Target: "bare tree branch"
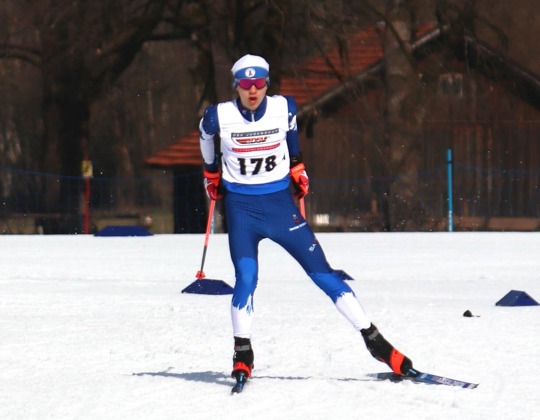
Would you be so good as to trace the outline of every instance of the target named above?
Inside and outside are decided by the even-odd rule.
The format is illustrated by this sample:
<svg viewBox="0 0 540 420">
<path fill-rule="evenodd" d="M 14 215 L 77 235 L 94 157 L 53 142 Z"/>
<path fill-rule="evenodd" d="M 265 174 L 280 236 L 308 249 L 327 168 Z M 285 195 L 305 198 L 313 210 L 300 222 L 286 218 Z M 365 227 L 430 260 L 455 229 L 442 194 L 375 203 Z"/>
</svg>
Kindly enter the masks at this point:
<svg viewBox="0 0 540 420">
<path fill-rule="evenodd" d="M 19 59 L 27 62 L 35 66 L 39 67 L 41 64 L 42 56 L 41 51 L 34 48 L 18 45 L 6 43 L 0 43 L 0 58 L 9 59 Z"/>
</svg>

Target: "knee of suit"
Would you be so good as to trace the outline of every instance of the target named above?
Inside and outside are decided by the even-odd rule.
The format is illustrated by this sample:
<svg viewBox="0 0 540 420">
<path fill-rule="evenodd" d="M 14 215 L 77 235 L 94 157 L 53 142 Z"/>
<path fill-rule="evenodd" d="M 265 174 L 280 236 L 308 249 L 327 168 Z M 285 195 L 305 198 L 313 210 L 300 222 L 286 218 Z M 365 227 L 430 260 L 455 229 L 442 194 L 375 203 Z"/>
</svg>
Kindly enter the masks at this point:
<svg viewBox="0 0 540 420">
<path fill-rule="evenodd" d="M 332 300 L 335 303 L 339 297 L 346 293 L 352 293 L 354 296 L 354 293 L 347 283 L 336 273 L 332 271 L 333 272 L 327 273 L 311 273 L 309 274 L 311 278 L 319 288 L 325 292 Z"/>
<path fill-rule="evenodd" d="M 233 297 L 233 307 L 242 308 L 247 305 L 249 300 L 253 295 L 257 285 L 258 275 L 258 268 L 257 261 L 252 258 L 242 258 L 235 264 L 236 270 L 236 278 Z"/>
</svg>

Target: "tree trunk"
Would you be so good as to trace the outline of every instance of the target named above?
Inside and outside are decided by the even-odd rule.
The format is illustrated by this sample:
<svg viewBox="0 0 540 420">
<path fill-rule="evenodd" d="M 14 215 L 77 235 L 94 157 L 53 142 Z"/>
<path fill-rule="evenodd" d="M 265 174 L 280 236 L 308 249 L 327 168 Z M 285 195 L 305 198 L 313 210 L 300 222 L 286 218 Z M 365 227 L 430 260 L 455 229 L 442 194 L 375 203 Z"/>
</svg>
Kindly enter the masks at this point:
<svg viewBox="0 0 540 420">
<path fill-rule="evenodd" d="M 56 213 L 60 220 L 61 233 L 81 233 L 80 221 L 82 185 L 81 174 L 81 163 L 86 152 L 82 150 L 86 147 L 88 136 L 89 105 L 85 98 L 79 96 L 77 90 L 71 90 L 64 85 L 64 80 L 48 79 L 44 84 L 44 100 L 43 104 L 44 116 L 44 140 L 42 160 L 42 170 L 49 174 L 61 174 L 60 176 L 48 177 L 44 187 L 44 206 L 43 211 L 47 213 Z"/>
<path fill-rule="evenodd" d="M 387 112 L 387 170 L 393 181 L 387 187 L 385 215 L 387 219 L 385 225 L 388 230 L 406 230 L 407 221 L 419 211 L 419 203 L 417 198 L 418 186 L 417 172 L 420 164 L 417 150 L 419 146 L 417 135 L 421 123 L 417 119 L 418 93 L 418 82 L 412 60 L 411 45 L 412 24 L 410 11 L 404 0 L 387 0 L 387 14 L 388 20 L 385 30 L 383 43 L 386 64 Z"/>
</svg>

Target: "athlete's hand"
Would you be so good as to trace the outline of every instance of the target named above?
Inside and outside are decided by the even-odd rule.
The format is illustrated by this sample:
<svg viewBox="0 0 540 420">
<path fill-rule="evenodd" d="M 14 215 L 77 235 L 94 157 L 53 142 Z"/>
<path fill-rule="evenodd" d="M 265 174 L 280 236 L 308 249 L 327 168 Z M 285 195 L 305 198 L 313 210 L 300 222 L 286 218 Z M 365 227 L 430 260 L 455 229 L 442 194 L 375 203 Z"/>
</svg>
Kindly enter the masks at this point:
<svg viewBox="0 0 540 420">
<path fill-rule="evenodd" d="M 309 179 L 305 169 L 304 163 L 300 162 L 293 166 L 290 170 L 290 175 L 296 190 L 297 191 L 293 194 L 295 197 L 300 199 L 309 193 Z"/>
<path fill-rule="evenodd" d="M 205 169 L 203 172 L 204 178 L 204 184 L 208 197 L 213 200 L 217 200 L 222 198 L 224 196 L 220 192 L 219 188 L 220 180 L 220 175 L 219 171 L 211 172 Z"/>
</svg>

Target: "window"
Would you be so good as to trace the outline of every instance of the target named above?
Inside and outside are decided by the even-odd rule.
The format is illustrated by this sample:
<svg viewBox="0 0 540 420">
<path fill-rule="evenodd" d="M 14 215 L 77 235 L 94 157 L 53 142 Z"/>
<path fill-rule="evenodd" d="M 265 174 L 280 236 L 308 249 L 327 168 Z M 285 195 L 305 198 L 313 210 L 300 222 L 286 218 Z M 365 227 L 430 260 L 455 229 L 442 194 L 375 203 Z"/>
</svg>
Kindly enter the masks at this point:
<svg viewBox="0 0 540 420">
<path fill-rule="evenodd" d="M 463 75 L 460 73 L 446 73 L 439 76 L 439 85 L 438 90 L 441 95 L 449 95 L 459 97 L 463 97 Z"/>
</svg>

